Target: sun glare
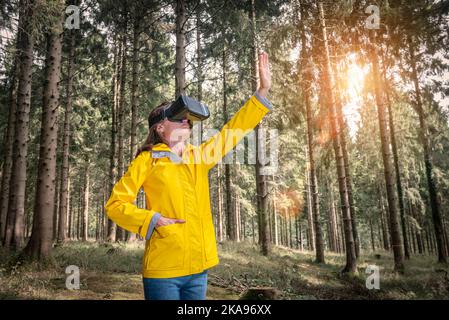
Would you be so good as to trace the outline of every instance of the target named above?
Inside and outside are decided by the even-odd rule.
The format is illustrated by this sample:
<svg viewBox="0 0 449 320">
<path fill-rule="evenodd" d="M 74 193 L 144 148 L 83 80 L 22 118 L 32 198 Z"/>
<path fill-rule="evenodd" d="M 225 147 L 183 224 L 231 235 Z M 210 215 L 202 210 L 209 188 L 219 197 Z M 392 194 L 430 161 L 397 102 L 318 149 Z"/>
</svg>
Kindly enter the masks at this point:
<svg viewBox="0 0 449 320">
<path fill-rule="evenodd" d="M 350 135 L 354 137 L 358 128 L 358 123 L 360 120 L 360 108 L 363 102 L 362 92 L 364 85 L 365 77 L 368 71 L 368 66 L 361 67 L 356 62 L 356 58 L 355 54 L 350 54 L 346 59 L 347 66 L 346 71 L 342 78 L 344 90 L 345 90 L 344 94 L 346 95 L 345 104 L 343 107 L 343 113 L 348 126 Z"/>
</svg>

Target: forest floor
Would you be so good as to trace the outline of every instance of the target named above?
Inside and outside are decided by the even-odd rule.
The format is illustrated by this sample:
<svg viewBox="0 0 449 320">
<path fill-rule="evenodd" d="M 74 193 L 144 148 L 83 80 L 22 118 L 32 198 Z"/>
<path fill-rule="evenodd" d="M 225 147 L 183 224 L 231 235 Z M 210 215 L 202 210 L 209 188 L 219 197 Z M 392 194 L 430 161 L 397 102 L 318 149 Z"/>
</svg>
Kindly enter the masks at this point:
<svg viewBox="0 0 449 320">
<path fill-rule="evenodd" d="M 415 256 L 406 262 L 406 270 L 404 275 L 398 275 L 392 271 L 393 261 L 391 253 L 381 252 L 363 254 L 359 260 L 358 273 L 352 276 L 342 276 L 340 272 L 345 260 L 344 256 L 326 252 L 326 264 L 315 264 L 313 252 L 299 251 L 276 246 L 269 257 L 262 256 L 255 245 L 248 243 L 224 243 L 219 244 L 220 264 L 209 271 L 207 300 L 221 299 L 230 300 L 239 299 L 248 288 L 263 287 L 273 287 L 280 293 L 277 299 L 449 299 L 449 267 L 437 264 L 434 256 Z M 43 264 L 20 262 L 16 256 L 8 254 L 0 247 L 0 299 L 143 299 L 142 279 L 140 274 L 144 243 L 104 245 L 93 243 L 72 242 L 55 248 L 52 259 Z M 80 270 L 80 290 L 68 290 L 65 286 L 66 279 L 65 268 L 70 265 L 77 265 Z M 377 265 L 380 271 L 380 289 L 366 289 L 367 265 Z"/>
</svg>

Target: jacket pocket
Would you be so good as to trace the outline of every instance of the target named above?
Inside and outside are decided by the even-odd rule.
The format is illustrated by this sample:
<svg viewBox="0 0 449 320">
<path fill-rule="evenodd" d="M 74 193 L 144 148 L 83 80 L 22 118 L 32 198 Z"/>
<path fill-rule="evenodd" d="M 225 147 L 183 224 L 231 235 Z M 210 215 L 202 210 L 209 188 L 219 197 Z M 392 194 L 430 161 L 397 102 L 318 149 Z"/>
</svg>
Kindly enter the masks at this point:
<svg viewBox="0 0 449 320">
<path fill-rule="evenodd" d="M 185 225 L 176 223 L 156 228 L 155 228 L 149 244 L 148 251 L 146 254 L 145 267 L 148 270 L 162 270 L 179 269 L 184 267 L 185 247 Z"/>
<path fill-rule="evenodd" d="M 203 222 L 204 228 L 203 232 L 204 242 L 204 247 L 206 259 L 206 261 L 215 260 L 218 256 L 217 252 L 216 239 L 215 232 L 213 224 L 211 218 L 206 218 Z"/>
</svg>

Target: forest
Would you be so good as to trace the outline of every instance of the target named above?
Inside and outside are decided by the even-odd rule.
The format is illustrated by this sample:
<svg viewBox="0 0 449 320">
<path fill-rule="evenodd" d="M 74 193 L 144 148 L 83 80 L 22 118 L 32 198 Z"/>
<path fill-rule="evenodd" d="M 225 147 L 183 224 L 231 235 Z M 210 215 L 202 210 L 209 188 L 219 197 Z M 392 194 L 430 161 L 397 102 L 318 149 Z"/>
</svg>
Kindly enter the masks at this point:
<svg viewBox="0 0 449 320">
<path fill-rule="evenodd" d="M 251 137 L 246 138 L 209 172 L 210 203 L 220 263 L 209 271 L 208 299 L 242 299 L 259 290 L 270 299 L 449 299 L 449 0 L 227 0 L 4 0 L 0 6 L 0 299 L 143 299 L 140 270 L 145 241 L 142 236 L 123 229 L 107 217 L 105 206 L 115 185 L 126 172 L 148 134 L 148 114 L 161 103 L 185 94 L 208 105 L 211 117 L 191 129 L 197 144 L 208 140 L 208 132 L 222 128 L 258 88 L 258 59 L 261 51 L 269 54 L 272 83 L 268 98 L 274 107 L 255 129 L 255 157 L 251 156 Z M 81 276 L 78 290 L 66 289 L 67 266 L 79 266 Z M 134 202 L 138 208 L 147 208 L 146 194 L 141 188 Z M 377 271 L 379 278 L 374 289 L 369 286 L 369 277 Z"/>
</svg>

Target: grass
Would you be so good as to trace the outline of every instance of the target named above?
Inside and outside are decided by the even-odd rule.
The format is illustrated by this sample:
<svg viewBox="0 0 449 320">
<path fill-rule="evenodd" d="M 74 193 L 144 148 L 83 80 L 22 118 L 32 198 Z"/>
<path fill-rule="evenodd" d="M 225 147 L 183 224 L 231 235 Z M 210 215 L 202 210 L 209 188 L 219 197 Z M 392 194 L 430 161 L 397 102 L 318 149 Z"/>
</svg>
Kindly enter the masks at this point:
<svg viewBox="0 0 449 320">
<path fill-rule="evenodd" d="M 406 270 L 403 276 L 392 271 L 393 260 L 389 252 L 364 253 L 359 260 L 357 274 L 350 276 L 341 275 L 340 271 L 344 263 L 344 256 L 326 252 L 326 264 L 318 264 L 314 262 L 314 252 L 300 251 L 276 246 L 269 257 L 262 256 L 256 246 L 249 243 L 235 243 L 225 242 L 219 244 L 220 264 L 210 270 L 207 299 L 239 299 L 249 287 L 271 287 L 277 290 L 279 299 L 445 299 L 449 299 L 449 286 L 448 267 L 437 264 L 434 256 L 415 256 L 406 262 Z M 141 261 L 143 253 L 143 243 L 125 244 L 104 244 L 71 242 L 54 249 L 53 257 L 44 263 L 30 262 L 21 262 L 16 254 L 10 254 L 0 247 L 0 299 L 143 299 L 143 291 L 141 273 Z M 80 290 L 68 290 L 65 286 L 66 277 L 65 268 L 70 265 L 77 265 L 80 269 Z M 380 290 L 368 290 L 365 284 L 367 275 L 365 271 L 368 265 L 377 265 L 380 269 Z M 380 259 L 376 258 L 374 254 L 380 254 Z"/>
</svg>

